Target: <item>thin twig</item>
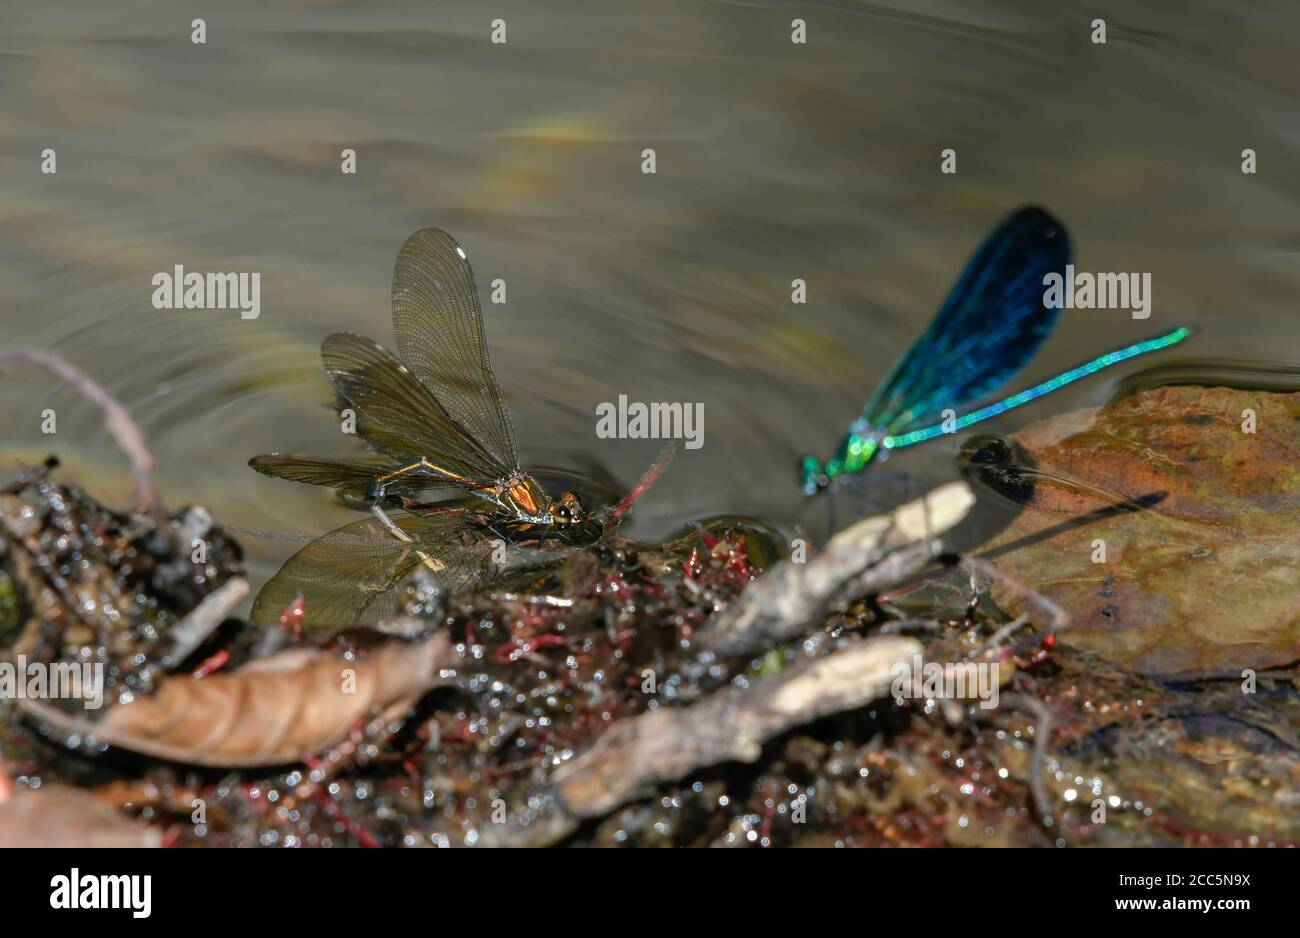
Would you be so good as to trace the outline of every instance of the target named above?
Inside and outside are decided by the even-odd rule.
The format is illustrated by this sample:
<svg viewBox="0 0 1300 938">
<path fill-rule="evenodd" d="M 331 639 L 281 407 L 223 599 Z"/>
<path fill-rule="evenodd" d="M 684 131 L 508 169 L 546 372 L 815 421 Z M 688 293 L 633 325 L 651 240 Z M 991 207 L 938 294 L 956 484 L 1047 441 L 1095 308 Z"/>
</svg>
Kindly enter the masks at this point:
<svg viewBox="0 0 1300 938">
<path fill-rule="evenodd" d="M 995 631 L 992 636 L 973 651 L 966 657 L 974 658 L 979 656 L 1028 623 L 1028 616 L 1022 614 Z"/>
<path fill-rule="evenodd" d="M 999 583 L 1005 588 L 1019 596 L 1036 609 L 1047 620 L 1048 634 L 1054 634 L 1057 630 L 1067 627 L 1071 621 L 1069 615 L 1065 610 L 1039 591 L 1021 581 L 984 558 L 970 555 L 963 555 L 960 560 L 960 565 L 969 572 L 981 574 Z"/>
<path fill-rule="evenodd" d="M 1046 762 L 1046 746 L 1053 727 L 1053 718 L 1050 710 L 1038 699 L 1025 694 L 1013 693 L 1002 695 L 1002 702 L 1012 707 L 1028 711 L 1036 717 L 1035 738 L 1031 753 L 1031 762 L 1029 783 L 1036 810 L 1042 823 L 1046 826 L 1054 824 L 1052 808 L 1042 777 Z"/>
<path fill-rule="evenodd" d="M 938 631 L 944 628 L 944 624 L 936 620 L 913 618 L 903 618 L 885 623 L 875 633 L 883 635 L 911 632 L 923 632 Z"/>
<path fill-rule="evenodd" d="M 153 474 L 153 459 L 146 446 L 143 434 L 124 406 L 96 381 L 57 355 L 42 349 L 31 347 L 0 349 L 0 362 L 11 361 L 33 364 L 45 368 L 72 385 L 103 412 L 107 429 L 131 462 L 138 506 L 152 514 L 162 531 L 171 531 L 170 518 L 156 486 Z"/>
<path fill-rule="evenodd" d="M 575 604 L 575 599 L 549 594 L 535 594 L 506 592 L 498 593 L 494 592 L 487 594 L 487 598 L 492 602 L 520 603 L 534 605 L 540 605 L 558 608 L 569 608 Z"/>
</svg>

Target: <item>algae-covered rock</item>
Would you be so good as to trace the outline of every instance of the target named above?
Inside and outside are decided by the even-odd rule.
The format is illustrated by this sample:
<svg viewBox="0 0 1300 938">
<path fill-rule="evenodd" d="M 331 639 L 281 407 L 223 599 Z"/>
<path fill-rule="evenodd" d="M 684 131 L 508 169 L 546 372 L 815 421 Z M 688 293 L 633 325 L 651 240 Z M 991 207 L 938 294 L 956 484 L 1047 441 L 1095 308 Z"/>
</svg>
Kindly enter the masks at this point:
<svg viewBox="0 0 1300 938">
<path fill-rule="evenodd" d="M 1023 513 L 983 548 L 1004 569 L 1061 605 L 1074 620 L 1059 640 L 1139 672 L 1175 679 L 1237 675 L 1243 670 L 1284 666 L 1300 659 L 1300 394 L 1183 386 L 1145 391 L 1097 410 L 1052 418 L 1013 435 L 1034 482 Z M 996 594 L 1006 607 L 1020 612 L 1021 602 L 1014 594 Z"/>
</svg>

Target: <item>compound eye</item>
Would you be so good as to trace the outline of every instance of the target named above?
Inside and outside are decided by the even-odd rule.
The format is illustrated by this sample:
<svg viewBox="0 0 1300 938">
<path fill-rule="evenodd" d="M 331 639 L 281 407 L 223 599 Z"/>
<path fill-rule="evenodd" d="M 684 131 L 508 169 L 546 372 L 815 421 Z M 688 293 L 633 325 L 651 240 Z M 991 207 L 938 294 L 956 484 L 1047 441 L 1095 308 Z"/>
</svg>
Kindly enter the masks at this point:
<svg viewBox="0 0 1300 938">
<path fill-rule="evenodd" d="M 561 507 L 556 511 L 556 515 L 559 520 L 567 522 L 571 520 L 572 516 L 571 512 L 568 507 Z"/>
</svg>

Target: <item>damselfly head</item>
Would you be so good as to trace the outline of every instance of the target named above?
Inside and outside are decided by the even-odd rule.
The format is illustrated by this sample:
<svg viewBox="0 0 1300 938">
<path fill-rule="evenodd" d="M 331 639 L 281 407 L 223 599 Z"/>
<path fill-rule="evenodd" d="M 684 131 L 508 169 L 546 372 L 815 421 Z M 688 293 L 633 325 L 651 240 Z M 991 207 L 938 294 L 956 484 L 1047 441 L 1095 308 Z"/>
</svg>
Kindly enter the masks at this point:
<svg viewBox="0 0 1300 938">
<path fill-rule="evenodd" d="M 549 506 L 548 510 L 552 522 L 556 524 L 577 524 L 585 521 L 585 512 L 579 499 L 573 492 L 565 492 L 558 502 Z"/>
<path fill-rule="evenodd" d="M 816 457 L 810 454 L 804 457 L 801 464 L 801 468 L 803 487 L 806 495 L 814 495 L 827 488 L 831 484 L 832 478 L 828 471 Z"/>
</svg>

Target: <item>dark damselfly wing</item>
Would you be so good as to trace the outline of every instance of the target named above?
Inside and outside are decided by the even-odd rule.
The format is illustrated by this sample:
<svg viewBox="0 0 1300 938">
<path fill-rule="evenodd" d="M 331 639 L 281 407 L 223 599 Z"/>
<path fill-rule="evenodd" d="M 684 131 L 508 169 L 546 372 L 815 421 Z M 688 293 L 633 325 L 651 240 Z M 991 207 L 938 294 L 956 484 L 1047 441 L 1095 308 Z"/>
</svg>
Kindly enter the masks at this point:
<svg viewBox="0 0 1300 938">
<path fill-rule="evenodd" d="M 861 416 L 870 429 L 892 433 L 933 421 L 947 408 L 956 409 L 988 395 L 1006 383 L 1030 361 L 1054 326 L 1060 310 L 1044 304 L 1044 275 L 1055 272 L 1063 276 L 1071 257 L 1070 239 L 1064 225 L 1040 207 L 1026 207 L 1005 218 L 973 256 L 926 332 L 915 342 L 872 396 Z"/>
<path fill-rule="evenodd" d="M 324 367 L 339 396 L 341 406 L 355 411 L 358 435 L 390 459 L 351 460 L 288 454 L 272 454 L 253 457 L 249 466 L 266 475 L 310 484 L 325 485 L 365 496 L 379 479 L 401 467 L 425 459 L 430 468 L 385 481 L 386 490 L 396 495 L 446 487 L 470 488 L 477 484 L 492 483 L 511 474 L 515 468 L 501 463 L 451 418 L 439 402 L 400 360 L 369 339 L 347 334 L 333 334 L 322 343 L 321 355 Z"/>
<path fill-rule="evenodd" d="M 369 339 L 349 334 L 332 334 L 321 345 L 322 362 L 343 406 L 355 410 L 358 433 L 370 446 L 393 461 L 335 459 L 287 454 L 271 454 L 254 458 L 249 465 L 267 475 L 366 494 L 386 475 L 423 460 L 420 470 L 384 480 L 385 490 L 397 495 L 449 486 L 471 488 L 495 483 L 518 472 L 518 455 L 509 416 L 491 368 L 473 274 L 463 249 L 446 233 L 432 228 L 416 232 L 403 244 L 395 265 L 392 284 L 393 326 L 404 362 Z"/>
<path fill-rule="evenodd" d="M 333 334 L 322 343 L 321 356 L 326 371 L 343 402 L 356 410 L 357 433 L 373 446 L 403 464 L 425 458 L 438 469 L 440 475 L 453 483 L 467 485 L 496 482 L 517 470 L 517 464 L 500 460 L 491 450 L 451 416 L 431 390 L 422 383 L 403 362 L 371 340 L 349 334 Z"/>
<path fill-rule="evenodd" d="M 363 496 L 369 492 L 379 477 L 395 468 L 392 460 L 351 460 L 276 453 L 257 456 L 250 460 L 249 466 L 266 475 L 307 484 L 327 486 Z M 411 475 L 394 479 L 386 484 L 389 492 L 395 495 L 410 495 L 427 490 L 450 487 L 453 483 L 424 476 Z"/>
<path fill-rule="evenodd" d="M 390 457 L 386 460 L 354 460 L 286 454 L 261 455 L 250 460 L 250 467 L 270 476 L 365 494 L 383 475 L 424 458 L 431 468 L 384 482 L 388 491 L 399 494 L 444 487 L 470 487 L 499 480 L 513 473 L 515 466 L 502 464 L 445 411 L 440 403 L 400 360 L 369 339 L 342 333 L 328 336 L 320 349 L 325 369 L 339 396 L 341 406 L 355 411 L 357 433 L 375 449 Z"/>
<path fill-rule="evenodd" d="M 490 363 L 482 315 L 471 266 L 463 249 L 450 235 L 436 228 L 425 228 L 411 235 L 401 247 L 393 272 L 392 289 L 393 324 L 400 354 L 417 378 L 432 392 L 452 419 L 477 440 L 498 465 L 518 467 L 518 454 L 510 418 Z"/>
<path fill-rule="evenodd" d="M 453 592 L 471 588 L 488 579 L 494 535 L 470 513 L 415 514 L 406 512 L 391 512 L 388 518 L 401 533 L 401 538 L 375 516 L 351 523 L 313 540 L 288 559 L 276 575 L 264 585 L 254 601 L 250 617 L 257 624 L 274 624 L 299 595 L 304 599 L 304 625 L 311 628 L 337 628 L 355 625 L 372 625 L 395 613 L 398 596 L 395 587 L 422 564 L 444 591 Z"/>
</svg>

